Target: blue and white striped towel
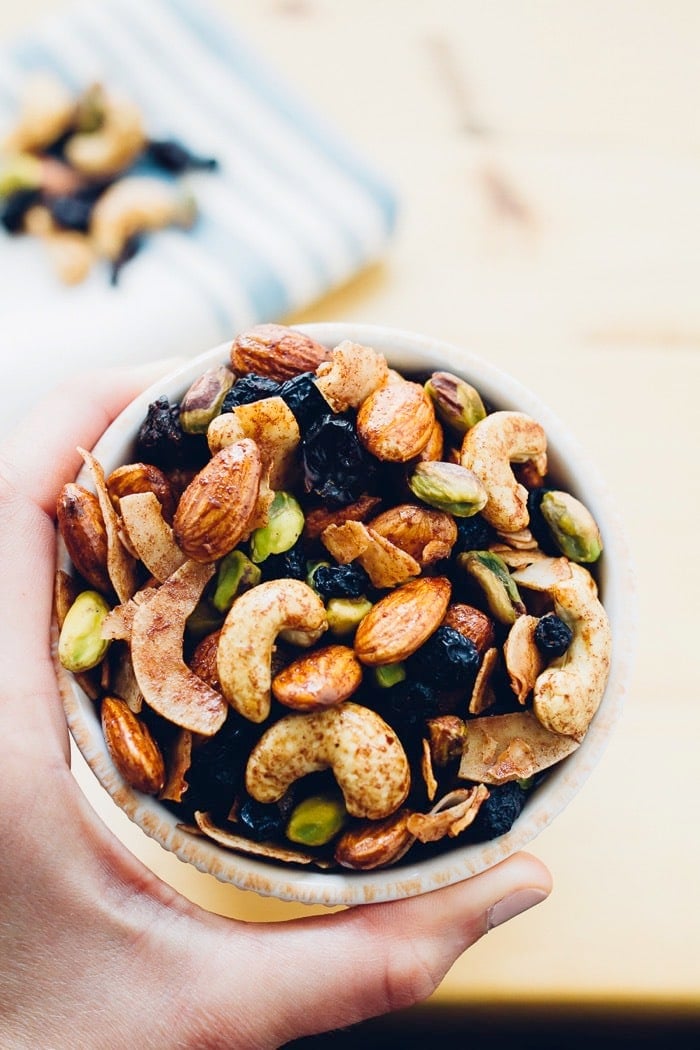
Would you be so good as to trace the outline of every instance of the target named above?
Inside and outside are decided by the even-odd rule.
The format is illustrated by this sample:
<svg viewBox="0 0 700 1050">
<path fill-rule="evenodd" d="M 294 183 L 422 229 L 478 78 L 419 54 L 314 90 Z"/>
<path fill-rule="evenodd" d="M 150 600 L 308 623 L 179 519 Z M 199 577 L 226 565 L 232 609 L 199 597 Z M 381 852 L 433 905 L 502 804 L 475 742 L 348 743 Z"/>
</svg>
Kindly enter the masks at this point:
<svg viewBox="0 0 700 1050">
<path fill-rule="evenodd" d="M 0 52 L 0 128 L 12 124 L 26 79 L 34 71 L 52 72 L 76 93 L 95 80 L 132 98 L 142 109 L 149 134 L 155 138 L 177 137 L 196 153 L 218 158 L 220 171 L 187 174 L 201 212 L 193 231 L 168 230 L 151 237 L 141 253 L 124 269 L 118 287 L 110 287 L 106 272 L 97 267 L 84 284 L 69 289 L 59 285 L 34 239 L 0 235 L 0 348 L 4 362 L 15 362 L 16 412 L 22 412 L 30 398 L 63 374 L 93 362 L 103 364 L 198 352 L 255 322 L 279 319 L 307 305 L 383 255 L 395 222 L 396 200 L 392 190 L 375 170 L 280 79 L 224 18 L 196 0 L 93 0 L 49 18 Z"/>
</svg>

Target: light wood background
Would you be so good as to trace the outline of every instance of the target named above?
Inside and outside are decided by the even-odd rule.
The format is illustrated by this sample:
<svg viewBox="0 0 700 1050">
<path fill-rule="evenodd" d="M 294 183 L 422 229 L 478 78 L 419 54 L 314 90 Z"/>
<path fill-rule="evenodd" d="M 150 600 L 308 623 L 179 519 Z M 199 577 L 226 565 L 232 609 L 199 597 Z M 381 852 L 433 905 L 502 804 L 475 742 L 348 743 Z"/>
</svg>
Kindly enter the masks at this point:
<svg viewBox="0 0 700 1050">
<path fill-rule="evenodd" d="M 434 1003 L 586 1004 L 696 1011 L 700 1006 L 700 884 L 698 635 L 700 583 L 695 546 L 700 510 L 697 479 L 700 430 L 700 4 L 690 0 L 332 0 L 218 0 L 217 4 L 299 90 L 387 174 L 401 196 L 401 221 L 386 261 L 291 320 L 354 320 L 397 325 L 473 347 L 538 391 L 581 438 L 617 496 L 638 567 L 641 609 L 639 654 L 626 712 L 603 760 L 578 798 L 531 847 L 553 871 L 556 891 L 546 904 L 490 935 L 456 964 L 433 999 Z M 225 914 L 260 921 L 289 918 L 302 910 L 223 886 L 166 855 L 120 815 L 76 758 L 76 775 L 96 808 L 137 855 L 190 898 Z M 61 6 L 51 0 L 1 1 L 0 34 L 28 27 L 35 16 Z"/>
</svg>

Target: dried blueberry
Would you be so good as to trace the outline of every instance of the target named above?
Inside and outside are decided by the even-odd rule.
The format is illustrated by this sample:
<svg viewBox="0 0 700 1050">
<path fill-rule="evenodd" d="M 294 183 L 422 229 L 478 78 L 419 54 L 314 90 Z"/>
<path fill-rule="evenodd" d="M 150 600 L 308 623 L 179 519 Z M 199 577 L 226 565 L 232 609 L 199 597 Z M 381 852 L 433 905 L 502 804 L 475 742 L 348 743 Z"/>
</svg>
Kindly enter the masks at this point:
<svg viewBox="0 0 700 1050">
<path fill-rule="evenodd" d="M 228 412 L 241 405 L 253 403 L 280 394 L 280 384 L 270 378 L 253 373 L 248 373 L 236 380 L 224 398 L 221 411 Z"/>
<path fill-rule="evenodd" d="M 0 203 L 0 223 L 9 234 L 16 234 L 21 232 L 25 215 L 29 208 L 39 200 L 41 192 L 37 189 L 18 190 L 6 197 Z"/>
<path fill-rule="evenodd" d="M 123 268 L 140 250 L 143 244 L 143 237 L 135 234 L 126 239 L 116 259 L 112 260 L 110 275 L 110 283 L 114 286 L 118 283 L 119 277 Z"/>
<path fill-rule="evenodd" d="M 325 601 L 333 597 L 346 598 L 358 598 L 365 594 L 370 586 L 370 580 L 367 574 L 361 566 L 352 564 L 333 566 L 319 565 L 313 575 L 313 587 Z"/>
<path fill-rule="evenodd" d="M 218 161 L 214 158 L 197 156 L 181 143 L 175 140 L 169 139 L 167 140 L 152 140 L 147 144 L 146 157 L 163 170 L 173 174 L 180 174 L 189 170 L 214 170 L 218 168 Z"/>
<path fill-rule="evenodd" d="M 47 202 L 47 206 L 52 217 L 57 224 L 63 228 L 83 232 L 87 232 L 94 202 L 84 199 L 77 195 L 73 196 L 66 195 L 50 198 Z"/>
<path fill-rule="evenodd" d="M 515 781 L 497 785 L 488 785 L 489 797 L 482 804 L 472 826 L 472 834 L 479 840 L 491 839 L 506 833 L 511 827 L 522 811 L 528 793 Z"/>
<path fill-rule="evenodd" d="M 179 425 L 179 405 L 169 403 L 167 396 L 163 395 L 149 405 L 146 416 L 139 429 L 136 442 L 136 453 L 138 458 L 167 470 L 179 467 L 186 468 L 196 468 L 203 465 L 207 461 L 209 454 L 205 435 L 186 434 Z"/>
<path fill-rule="evenodd" d="M 311 425 L 302 442 L 302 460 L 306 492 L 314 492 L 326 505 L 335 508 L 345 506 L 357 499 L 369 486 L 375 472 L 375 464 L 360 443 L 352 420 L 346 416 L 327 413 Z"/>
<path fill-rule="evenodd" d="M 295 416 L 300 429 L 303 433 L 322 416 L 328 413 L 329 409 L 328 403 L 319 390 L 315 382 L 314 372 L 305 372 L 285 381 L 280 387 L 279 394 Z"/>
<path fill-rule="evenodd" d="M 183 798 L 183 803 L 191 813 L 197 809 L 213 813 L 218 820 L 227 816 L 243 777 L 246 759 L 256 735 L 256 728 L 230 710 L 224 725 L 217 734 L 193 749 L 192 763 L 186 777 L 189 786 Z"/>
<path fill-rule="evenodd" d="M 420 681 L 431 683 L 438 690 L 450 690 L 468 687 L 473 683 L 480 664 L 480 654 L 472 640 L 453 628 L 441 625 L 431 636 L 407 661 L 407 673 Z"/>
<path fill-rule="evenodd" d="M 288 578 L 305 581 L 307 573 L 307 557 L 305 547 L 302 540 L 298 540 L 296 544 L 288 550 L 280 554 L 271 554 L 260 565 L 263 580 L 280 579 Z"/>
<path fill-rule="evenodd" d="M 264 841 L 278 839 L 284 833 L 284 819 L 277 804 L 267 804 L 261 803 L 251 798 L 246 798 L 239 808 L 238 813 L 238 822 L 255 841 Z"/>
<path fill-rule="evenodd" d="M 551 489 L 540 487 L 529 490 L 527 501 L 529 517 L 529 529 L 543 552 L 554 557 L 560 556 L 561 552 L 553 538 L 551 531 L 541 511 L 541 503 L 543 496 Z"/>
<path fill-rule="evenodd" d="M 538 621 L 534 634 L 535 643 L 542 654 L 548 658 L 554 658 L 562 656 L 566 651 L 571 643 L 573 636 L 571 628 L 560 618 L 551 612 L 545 615 Z"/>
<path fill-rule="evenodd" d="M 452 554 L 460 553 L 471 550 L 486 550 L 493 541 L 496 535 L 495 531 L 492 527 L 479 513 L 472 516 L 456 519 L 458 537 Z"/>
<path fill-rule="evenodd" d="M 396 685 L 381 691 L 381 714 L 396 731 L 404 743 L 420 742 L 425 726 L 425 720 L 436 717 L 439 713 L 439 702 L 435 690 L 425 683 L 415 680 L 405 679 Z"/>
</svg>

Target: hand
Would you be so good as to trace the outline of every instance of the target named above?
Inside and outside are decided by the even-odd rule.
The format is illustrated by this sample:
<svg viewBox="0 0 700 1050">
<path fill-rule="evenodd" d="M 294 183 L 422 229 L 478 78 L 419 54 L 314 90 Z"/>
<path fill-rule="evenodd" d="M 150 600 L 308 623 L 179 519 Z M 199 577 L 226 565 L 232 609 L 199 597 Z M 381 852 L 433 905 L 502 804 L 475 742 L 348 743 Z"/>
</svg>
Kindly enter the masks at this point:
<svg viewBox="0 0 700 1050">
<path fill-rule="evenodd" d="M 0 566 L 2 585 L 0 620 L 0 738 L 3 742 L 0 812 L 2 863 L 0 867 L 0 1045 L 13 1047 L 90 1048 L 265 1048 L 412 1004 L 431 994 L 455 959 L 492 926 L 544 898 L 550 890 L 550 875 L 537 859 L 522 853 L 463 883 L 401 902 L 373 905 L 276 924 L 249 924 L 212 915 L 186 901 L 139 863 L 99 821 L 70 773 L 68 737 L 50 654 L 49 637 L 53 585 L 56 499 L 62 484 L 76 475 L 80 462 L 75 446 L 91 447 L 107 425 L 152 375 L 112 370 L 74 382 L 43 403 L 0 450 Z"/>
</svg>

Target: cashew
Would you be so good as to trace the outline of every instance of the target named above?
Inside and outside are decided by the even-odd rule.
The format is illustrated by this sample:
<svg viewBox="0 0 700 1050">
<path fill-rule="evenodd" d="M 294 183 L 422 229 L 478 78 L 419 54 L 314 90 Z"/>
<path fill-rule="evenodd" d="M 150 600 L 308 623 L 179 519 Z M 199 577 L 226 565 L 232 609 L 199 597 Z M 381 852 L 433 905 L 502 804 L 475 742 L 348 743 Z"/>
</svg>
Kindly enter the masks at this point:
<svg viewBox="0 0 700 1050">
<path fill-rule="evenodd" d="M 537 678 L 534 690 L 533 709 L 540 723 L 552 731 L 581 741 L 603 697 L 611 660 L 611 631 L 606 613 L 597 597 L 597 589 L 593 578 L 588 571 L 575 563 L 570 563 L 570 578 L 561 580 L 543 560 L 512 574 L 520 585 L 548 593 L 553 600 L 555 613 L 573 630 L 573 640 L 564 655 L 553 661 Z M 555 564 L 562 559 L 549 559 Z"/>
<path fill-rule="evenodd" d="M 269 714 L 271 701 L 271 662 L 275 639 L 285 629 L 295 629 L 295 644 L 309 646 L 320 637 L 327 627 L 325 608 L 319 596 L 304 582 L 291 579 L 278 579 L 259 584 L 235 600 L 224 621 L 217 651 L 217 672 L 224 696 L 241 715 L 256 723 L 263 722 Z"/>
<path fill-rule="evenodd" d="M 527 491 L 514 477 L 510 464 L 534 460 L 540 474 L 546 474 L 546 436 L 542 426 L 523 413 L 497 410 L 467 430 L 462 444 L 460 460 L 462 465 L 472 470 L 483 483 L 488 493 L 488 501 L 482 511 L 483 517 L 498 530 L 509 533 L 517 532 L 528 525 Z"/>
<path fill-rule="evenodd" d="M 375 711 L 349 702 L 310 714 L 286 716 L 274 724 L 264 733 L 250 754 L 246 770 L 246 789 L 259 802 L 274 802 L 281 798 L 293 782 L 310 773 L 331 768 L 343 794 L 347 810 L 353 816 L 381 820 L 394 812 L 405 802 L 410 786 L 410 769 L 406 755 L 396 734 Z"/>
<path fill-rule="evenodd" d="M 275 396 L 244 405 L 237 406 L 230 412 L 226 412 L 214 418 L 207 429 L 207 438 L 210 450 L 214 454 L 224 447 L 242 438 L 251 438 L 258 446 L 263 464 L 270 467 L 269 486 L 275 490 L 285 488 L 290 480 L 294 462 L 294 455 L 301 439 L 300 431 L 295 417 L 282 398 Z"/>
<path fill-rule="evenodd" d="M 98 254 L 115 262 L 120 256 L 127 242 L 138 233 L 153 231 L 172 225 L 187 227 L 191 226 L 196 216 L 196 208 L 193 198 L 159 179 L 139 176 L 127 176 L 111 185 L 99 198 L 93 209 L 90 224 L 90 236 Z"/>
<path fill-rule="evenodd" d="M 66 143 L 65 155 L 69 163 L 76 169 L 91 177 L 112 176 L 123 170 L 138 156 L 147 141 L 140 110 L 129 100 L 106 95 L 103 100 L 104 108 L 101 114 L 101 121 L 97 130 L 73 134 Z"/>
<path fill-rule="evenodd" d="M 322 362 L 315 371 L 318 378 L 316 385 L 336 412 L 342 412 L 351 407 L 356 408 L 387 379 L 388 369 L 386 358 L 373 349 L 344 339 L 333 351 L 330 361 Z"/>
</svg>

